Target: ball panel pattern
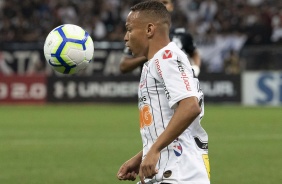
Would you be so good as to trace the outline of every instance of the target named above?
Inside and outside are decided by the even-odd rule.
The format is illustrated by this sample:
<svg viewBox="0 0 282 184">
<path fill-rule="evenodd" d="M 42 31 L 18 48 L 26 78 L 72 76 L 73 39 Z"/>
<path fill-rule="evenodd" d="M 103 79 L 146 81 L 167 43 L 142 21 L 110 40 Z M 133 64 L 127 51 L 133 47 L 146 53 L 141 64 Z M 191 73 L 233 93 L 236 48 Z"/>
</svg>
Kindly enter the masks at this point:
<svg viewBox="0 0 282 184">
<path fill-rule="evenodd" d="M 76 73 L 81 70 L 85 68 L 92 59 L 94 52 L 94 46 L 93 41 L 87 32 L 78 26 L 69 24 L 65 24 L 57 27 L 50 32 L 46 39 L 44 46 L 44 51 L 45 57 L 48 63 L 57 71 L 61 73 L 68 74 Z"/>
</svg>

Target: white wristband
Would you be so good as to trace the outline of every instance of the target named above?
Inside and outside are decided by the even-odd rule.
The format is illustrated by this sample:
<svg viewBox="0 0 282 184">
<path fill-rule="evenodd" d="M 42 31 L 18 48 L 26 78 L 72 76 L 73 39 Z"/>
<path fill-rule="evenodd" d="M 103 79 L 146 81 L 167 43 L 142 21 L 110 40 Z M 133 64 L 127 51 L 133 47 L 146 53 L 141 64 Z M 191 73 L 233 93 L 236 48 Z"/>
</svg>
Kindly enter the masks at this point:
<svg viewBox="0 0 282 184">
<path fill-rule="evenodd" d="M 200 72 L 200 68 L 196 65 L 192 65 L 192 67 L 194 71 L 195 76 L 198 77 L 198 76 Z"/>
</svg>

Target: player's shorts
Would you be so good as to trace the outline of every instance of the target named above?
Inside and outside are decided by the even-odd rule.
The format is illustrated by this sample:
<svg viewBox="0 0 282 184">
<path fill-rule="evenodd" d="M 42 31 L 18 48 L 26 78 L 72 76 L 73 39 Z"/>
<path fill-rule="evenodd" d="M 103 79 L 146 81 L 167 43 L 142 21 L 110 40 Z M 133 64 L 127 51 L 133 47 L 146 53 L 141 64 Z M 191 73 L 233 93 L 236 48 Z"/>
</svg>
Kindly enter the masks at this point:
<svg viewBox="0 0 282 184">
<path fill-rule="evenodd" d="M 155 184 L 166 184 L 164 183 L 173 184 L 210 184 L 210 170 L 207 146 L 207 142 L 203 142 L 200 138 L 191 136 L 189 133 L 185 132 L 175 141 L 166 148 L 161 151 L 160 161 L 157 167 L 159 170 L 157 175 L 150 182 L 147 180 L 148 183 Z"/>
</svg>

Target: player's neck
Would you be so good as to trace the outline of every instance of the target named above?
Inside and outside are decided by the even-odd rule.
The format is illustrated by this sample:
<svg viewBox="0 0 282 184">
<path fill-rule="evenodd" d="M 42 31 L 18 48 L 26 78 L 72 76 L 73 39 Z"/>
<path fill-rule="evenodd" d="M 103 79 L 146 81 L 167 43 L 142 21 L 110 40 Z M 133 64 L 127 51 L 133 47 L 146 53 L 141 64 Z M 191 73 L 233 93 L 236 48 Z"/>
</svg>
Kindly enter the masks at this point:
<svg viewBox="0 0 282 184">
<path fill-rule="evenodd" d="M 170 43 L 170 39 L 168 38 L 162 38 L 164 39 L 159 39 L 161 40 L 151 42 L 151 44 L 148 51 L 147 59 L 149 60 L 154 57 L 155 54 L 160 50 L 166 46 Z"/>
</svg>

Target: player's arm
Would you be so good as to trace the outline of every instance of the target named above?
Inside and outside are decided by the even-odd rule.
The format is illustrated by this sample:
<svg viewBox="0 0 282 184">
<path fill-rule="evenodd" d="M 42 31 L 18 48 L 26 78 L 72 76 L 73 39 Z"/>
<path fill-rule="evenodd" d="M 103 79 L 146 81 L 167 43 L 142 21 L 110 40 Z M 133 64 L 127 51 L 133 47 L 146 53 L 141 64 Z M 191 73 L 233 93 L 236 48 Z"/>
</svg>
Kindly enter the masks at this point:
<svg viewBox="0 0 282 184">
<path fill-rule="evenodd" d="M 158 172 L 155 168 L 156 165 L 158 161 L 160 155 L 160 151 L 170 144 L 172 142 L 181 135 L 201 112 L 201 109 L 198 103 L 198 99 L 195 97 L 188 97 L 178 102 L 178 106 L 166 129 L 164 131 L 158 138 L 155 143 L 154 143 L 141 164 L 139 174 L 140 179 L 144 184 L 144 177 L 147 178 L 153 177 Z"/>
<path fill-rule="evenodd" d="M 134 181 L 135 180 L 137 175 L 139 172 L 140 165 L 142 161 L 142 157 L 143 151 L 141 151 L 138 153 L 130 159 L 125 162 L 120 168 L 117 174 L 117 178 L 120 180 L 130 180 Z"/>
<path fill-rule="evenodd" d="M 178 102 L 178 106 L 167 127 L 164 132 L 160 135 L 156 142 L 153 145 L 151 149 L 156 151 L 160 151 L 167 146 L 182 134 L 189 126 L 201 112 L 201 110 L 197 97 L 192 96 L 194 97 L 189 97 L 182 100 Z"/>
<path fill-rule="evenodd" d="M 123 73 L 127 73 L 131 71 L 145 63 L 147 60 L 144 56 L 138 57 L 124 56 L 121 58 L 120 67 L 120 71 Z"/>
<path fill-rule="evenodd" d="M 201 63 L 201 57 L 199 52 L 194 42 L 194 40 L 191 34 L 189 33 L 185 33 L 182 40 L 183 44 L 183 49 L 188 55 L 192 60 L 191 64 L 194 71 L 195 76 L 198 77 L 199 73 L 200 73 Z"/>
<path fill-rule="evenodd" d="M 200 54 L 197 48 L 193 49 L 195 50 L 190 54 L 191 59 L 193 60 L 192 64 L 191 64 L 193 69 L 196 76 L 198 76 L 200 72 L 201 63 L 201 59 Z"/>
</svg>

